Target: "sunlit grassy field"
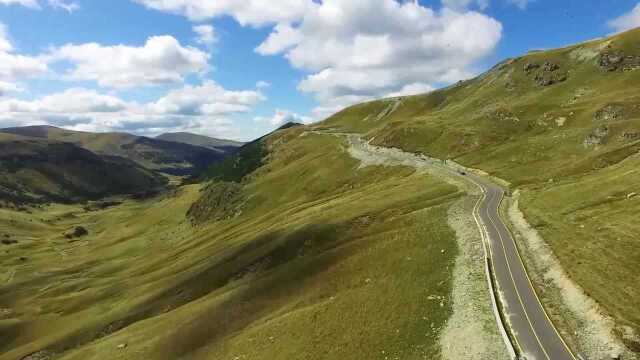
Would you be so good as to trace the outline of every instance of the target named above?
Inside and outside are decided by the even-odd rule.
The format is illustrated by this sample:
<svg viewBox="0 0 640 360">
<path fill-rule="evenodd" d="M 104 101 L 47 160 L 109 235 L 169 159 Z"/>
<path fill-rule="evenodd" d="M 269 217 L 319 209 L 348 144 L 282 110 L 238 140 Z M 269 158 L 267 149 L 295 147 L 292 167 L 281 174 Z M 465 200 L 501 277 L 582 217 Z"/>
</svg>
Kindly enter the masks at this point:
<svg viewBox="0 0 640 360">
<path fill-rule="evenodd" d="M 534 52 L 522 57 L 505 61 L 477 78 L 425 95 L 371 102 L 354 106 L 332 117 L 317 127 L 365 134 L 373 143 L 455 160 L 465 165 L 479 168 L 508 181 L 526 194 L 520 204 L 553 248 L 570 276 L 614 317 L 619 325 L 629 326 L 640 334 L 640 296 L 638 292 L 640 252 L 637 197 L 626 199 L 629 194 L 640 193 L 640 179 L 637 174 L 640 140 L 640 69 L 629 67 L 611 71 L 601 65 L 601 59 L 607 54 L 618 54 L 635 59 L 640 58 L 640 28 L 619 35 L 557 50 Z M 538 83 L 536 76 L 567 78 L 546 87 Z M 640 344 L 627 344 L 632 347 L 640 350 Z"/>
<path fill-rule="evenodd" d="M 456 188 L 404 167 L 371 167 L 358 169 L 359 163 L 347 154 L 341 139 L 326 135 L 304 134 L 304 129 L 289 129 L 267 139 L 269 155 L 265 165 L 242 182 L 241 207 L 227 219 L 194 224 L 186 215 L 192 203 L 201 196 L 202 185 L 190 185 L 156 199 L 130 202 L 103 210 L 88 212 L 80 206 L 53 206 L 30 213 L 6 211 L 0 212 L 0 232 L 19 242 L 1 247 L 0 309 L 0 358 L 13 360 L 41 350 L 62 359 L 337 359 L 388 358 L 413 359 L 439 358 L 438 335 L 450 313 L 451 270 L 457 252 L 453 231 L 447 227 L 446 212 L 451 203 L 461 195 Z M 67 239 L 62 234 L 78 224 L 90 231 L 87 237 Z M 430 295 L 444 296 L 444 303 L 428 299 Z"/>
</svg>

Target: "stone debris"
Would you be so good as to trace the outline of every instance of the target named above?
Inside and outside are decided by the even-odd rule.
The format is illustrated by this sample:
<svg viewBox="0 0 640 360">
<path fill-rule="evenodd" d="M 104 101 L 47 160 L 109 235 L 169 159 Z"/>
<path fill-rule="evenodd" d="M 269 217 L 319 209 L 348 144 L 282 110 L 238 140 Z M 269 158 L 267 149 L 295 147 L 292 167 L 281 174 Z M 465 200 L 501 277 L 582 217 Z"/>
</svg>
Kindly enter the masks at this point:
<svg viewBox="0 0 640 360">
<path fill-rule="evenodd" d="M 630 71 L 635 70 L 640 68 L 640 56 L 626 55 L 622 50 L 612 51 L 608 50 L 600 54 L 600 57 L 598 63 L 600 67 L 603 71 L 609 72 L 624 71 Z"/>
</svg>

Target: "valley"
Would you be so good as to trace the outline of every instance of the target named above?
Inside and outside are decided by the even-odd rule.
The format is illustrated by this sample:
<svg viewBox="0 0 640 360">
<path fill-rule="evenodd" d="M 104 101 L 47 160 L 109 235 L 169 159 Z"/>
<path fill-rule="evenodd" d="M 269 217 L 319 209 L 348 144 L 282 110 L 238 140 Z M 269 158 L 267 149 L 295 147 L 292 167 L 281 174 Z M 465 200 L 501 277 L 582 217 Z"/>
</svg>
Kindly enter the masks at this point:
<svg viewBox="0 0 640 360">
<path fill-rule="evenodd" d="M 639 359 L 640 351 L 639 231 L 640 191 L 640 96 L 636 90 L 640 80 L 640 28 L 612 36 L 554 50 L 537 51 L 502 62 L 481 76 L 421 95 L 394 97 L 353 105 L 320 122 L 308 125 L 289 123 L 254 141 L 241 143 L 177 133 L 150 138 L 118 133 L 91 134 L 40 126 L 0 130 L 0 265 L 0 360 L 98 359 L 509 359 L 515 354 L 536 359 Z"/>
</svg>

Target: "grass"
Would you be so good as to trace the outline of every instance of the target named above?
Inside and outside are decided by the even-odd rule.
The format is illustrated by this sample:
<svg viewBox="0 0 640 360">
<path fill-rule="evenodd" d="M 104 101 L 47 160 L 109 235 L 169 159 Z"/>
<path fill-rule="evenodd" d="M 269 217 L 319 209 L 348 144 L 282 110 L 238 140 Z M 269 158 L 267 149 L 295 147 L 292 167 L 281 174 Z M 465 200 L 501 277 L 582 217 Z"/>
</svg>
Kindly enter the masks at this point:
<svg viewBox="0 0 640 360">
<path fill-rule="evenodd" d="M 0 234 L 7 232 L 20 243 L 0 248 L 0 264 L 15 275 L 0 280 L 0 332 L 7 335 L 0 339 L 0 359 L 14 359 L 44 349 L 64 359 L 140 358 L 157 359 L 264 358 L 281 359 L 439 358 L 437 335 L 450 314 L 450 300 L 441 305 L 428 299 L 428 295 L 450 296 L 451 269 L 457 250 L 453 232 L 446 224 L 447 209 L 460 195 L 454 187 L 406 168 L 371 167 L 358 170 L 358 163 L 345 152 L 340 139 L 324 135 L 302 135 L 301 128 L 279 132 L 264 140 L 270 156 L 264 166 L 243 180 L 241 194 L 246 201 L 239 216 L 192 225 L 185 213 L 201 195 L 201 185 L 189 185 L 163 197 L 141 201 L 126 201 L 121 205 L 89 213 L 79 206 L 55 205 L 29 214 L 0 209 Z M 88 229 L 89 235 L 72 243 L 62 234 L 78 224 Z"/>
<path fill-rule="evenodd" d="M 381 114 L 394 100 L 383 100 L 353 106 L 335 115 L 316 127 L 363 134 L 376 144 L 395 147 L 436 157 L 453 159 L 467 166 L 479 168 L 508 181 L 525 193 L 520 205 L 554 249 L 564 267 L 578 284 L 613 316 L 619 325 L 627 326 L 640 334 L 640 315 L 637 265 L 639 261 L 638 242 L 637 200 L 625 200 L 628 194 L 640 191 L 635 170 L 640 149 L 640 97 L 635 90 L 640 84 L 640 70 L 608 72 L 599 66 L 600 53 L 623 51 L 626 56 L 640 57 L 640 28 L 613 37 L 560 49 L 533 53 L 506 61 L 479 77 L 429 94 L 402 98 L 402 104 L 391 114 L 379 120 L 369 114 Z M 525 65 L 532 62 L 542 66 L 546 61 L 558 65 L 557 73 L 567 74 L 567 80 L 550 86 L 536 85 L 535 73 L 527 74 Z M 585 146 L 585 139 L 606 127 L 606 134 L 598 146 Z M 621 116 L 603 119 L 602 109 L 620 109 Z M 640 349 L 640 344 L 629 344 L 633 348 Z"/>
</svg>

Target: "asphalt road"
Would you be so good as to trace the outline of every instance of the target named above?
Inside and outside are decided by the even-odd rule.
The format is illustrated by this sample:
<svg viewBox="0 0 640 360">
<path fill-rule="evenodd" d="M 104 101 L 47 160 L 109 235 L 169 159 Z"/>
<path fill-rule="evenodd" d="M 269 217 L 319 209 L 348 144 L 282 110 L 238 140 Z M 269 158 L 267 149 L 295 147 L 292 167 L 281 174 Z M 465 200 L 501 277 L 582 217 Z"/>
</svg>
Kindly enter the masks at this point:
<svg viewBox="0 0 640 360">
<path fill-rule="evenodd" d="M 507 317 L 518 346 L 527 360 L 576 360 L 565 344 L 544 310 L 527 275 L 526 271 L 518 252 L 515 242 L 500 216 L 498 209 L 504 194 L 502 188 L 486 180 L 474 175 L 467 176 L 482 187 L 486 195 L 478 210 L 480 218 L 486 228 L 489 238 L 493 271 L 497 282 L 497 286 L 502 295 L 503 314 Z"/>
</svg>

